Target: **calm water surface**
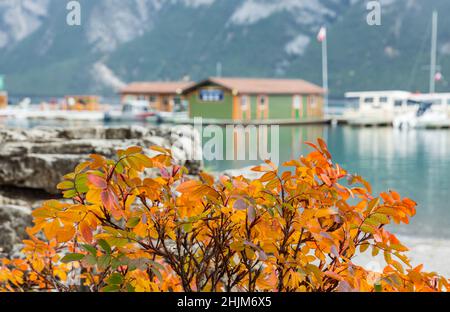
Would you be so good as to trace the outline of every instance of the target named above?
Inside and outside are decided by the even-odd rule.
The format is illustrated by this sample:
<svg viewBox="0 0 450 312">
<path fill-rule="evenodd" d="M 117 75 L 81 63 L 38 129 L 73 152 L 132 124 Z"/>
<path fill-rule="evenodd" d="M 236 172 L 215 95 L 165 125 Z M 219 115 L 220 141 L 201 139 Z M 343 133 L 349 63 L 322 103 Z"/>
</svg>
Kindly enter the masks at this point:
<svg viewBox="0 0 450 312">
<path fill-rule="evenodd" d="M 372 184 L 374 192 L 378 193 L 392 189 L 397 191 L 403 196 L 409 197 L 418 203 L 418 212 L 409 225 L 394 226 L 391 230 L 400 234 L 411 236 L 443 238 L 450 239 L 450 130 L 423 130 L 401 131 L 390 128 L 355 128 L 347 126 L 332 127 L 324 126 L 314 126 L 292 127 L 280 127 L 280 158 L 281 162 L 307 154 L 311 149 L 304 144 L 305 141 L 314 141 L 319 137 L 325 138 L 336 163 L 338 163 L 351 173 L 359 174 L 365 178 Z M 259 163 L 242 161 L 224 161 L 222 162 L 207 162 L 206 165 L 216 170 L 221 170 L 229 168 L 239 168 Z"/>
</svg>

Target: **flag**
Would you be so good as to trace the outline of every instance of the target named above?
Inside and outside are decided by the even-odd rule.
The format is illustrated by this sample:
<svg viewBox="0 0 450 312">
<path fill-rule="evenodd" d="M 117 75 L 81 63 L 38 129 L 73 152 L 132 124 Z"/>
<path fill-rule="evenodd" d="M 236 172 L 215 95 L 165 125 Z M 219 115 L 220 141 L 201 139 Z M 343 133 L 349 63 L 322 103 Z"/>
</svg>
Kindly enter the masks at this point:
<svg viewBox="0 0 450 312">
<path fill-rule="evenodd" d="M 318 36 L 317 34 L 317 39 L 319 42 L 323 42 L 326 39 L 327 35 L 327 31 L 325 27 L 326 26 L 322 26 L 319 31 Z"/>
</svg>

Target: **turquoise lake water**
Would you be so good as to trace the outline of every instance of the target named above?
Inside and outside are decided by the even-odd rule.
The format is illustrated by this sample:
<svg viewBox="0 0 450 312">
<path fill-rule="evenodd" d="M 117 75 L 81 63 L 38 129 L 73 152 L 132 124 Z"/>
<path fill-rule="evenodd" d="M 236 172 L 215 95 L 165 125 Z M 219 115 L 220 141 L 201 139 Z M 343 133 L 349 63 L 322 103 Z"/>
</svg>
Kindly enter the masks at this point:
<svg viewBox="0 0 450 312">
<path fill-rule="evenodd" d="M 305 141 L 314 141 L 319 137 L 325 138 L 335 161 L 351 173 L 359 174 L 368 180 L 376 193 L 392 189 L 398 191 L 401 195 L 415 200 L 419 204 L 417 214 L 412 220 L 410 225 L 395 226 L 390 229 L 400 234 L 423 237 L 450 238 L 450 130 L 420 130 L 400 131 L 389 127 L 377 128 L 355 128 L 347 126 L 331 127 L 327 126 L 280 127 L 280 163 L 307 154 L 311 149 L 304 144 Z M 233 161 L 224 162 L 207 162 L 207 166 L 220 170 L 231 167 L 238 168 L 261 162 Z"/>
<path fill-rule="evenodd" d="M 368 180 L 372 185 L 376 193 L 392 189 L 396 190 L 403 196 L 411 198 L 419 204 L 417 214 L 412 220 L 410 225 L 395 226 L 390 229 L 397 233 L 409 236 L 450 239 L 450 130 L 421 130 L 399 131 L 388 127 L 384 128 L 355 128 L 347 126 L 282 126 L 279 131 L 280 137 L 280 162 L 299 157 L 308 153 L 311 149 L 304 144 L 305 141 L 314 141 L 319 137 L 325 138 L 335 161 L 351 173 L 359 174 Z M 232 168 L 240 168 L 261 163 L 261 161 L 206 161 L 205 165 L 210 170 L 219 171 Z M 32 127 L 40 124 L 14 124 L 20 127 Z"/>
</svg>

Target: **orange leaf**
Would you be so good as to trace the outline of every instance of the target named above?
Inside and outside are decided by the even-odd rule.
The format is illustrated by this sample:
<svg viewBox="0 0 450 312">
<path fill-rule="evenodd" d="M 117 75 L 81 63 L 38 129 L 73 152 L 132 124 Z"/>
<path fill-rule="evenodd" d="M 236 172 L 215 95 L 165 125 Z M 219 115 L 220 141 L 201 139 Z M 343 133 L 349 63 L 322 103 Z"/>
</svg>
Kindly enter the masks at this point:
<svg viewBox="0 0 450 312">
<path fill-rule="evenodd" d="M 88 243 L 92 243 L 93 237 L 92 231 L 87 222 L 84 221 L 79 224 L 79 228 L 83 239 Z"/>
<path fill-rule="evenodd" d="M 99 176 L 93 174 L 89 174 L 88 177 L 89 182 L 96 187 L 100 189 L 104 189 L 107 187 L 107 183 L 105 179 Z"/>
<path fill-rule="evenodd" d="M 327 186 L 332 186 L 332 183 L 328 176 L 324 174 L 321 174 L 320 176 L 321 178 Z"/>
<path fill-rule="evenodd" d="M 177 189 L 178 192 L 182 193 L 186 193 L 195 191 L 197 188 L 201 186 L 200 182 L 194 180 L 190 180 L 181 184 Z"/>
</svg>

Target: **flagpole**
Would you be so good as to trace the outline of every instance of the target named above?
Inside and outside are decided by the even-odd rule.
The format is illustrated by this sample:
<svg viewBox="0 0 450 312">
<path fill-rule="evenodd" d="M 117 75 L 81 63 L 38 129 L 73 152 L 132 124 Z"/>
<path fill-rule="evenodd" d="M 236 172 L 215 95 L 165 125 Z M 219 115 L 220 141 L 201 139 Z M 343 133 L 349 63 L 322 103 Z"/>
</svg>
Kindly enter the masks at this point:
<svg viewBox="0 0 450 312">
<path fill-rule="evenodd" d="M 325 109 L 328 109 L 329 94 L 328 93 L 328 61 L 327 44 L 327 40 L 328 34 L 326 33 L 322 42 L 322 66 L 323 86 L 324 91 L 325 89 L 325 94 L 324 105 Z"/>
<path fill-rule="evenodd" d="M 437 45 L 437 33 L 438 13 L 435 9 L 433 12 L 432 27 L 432 33 L 431 50 L 430 71 L 430 85 L 429 92 L 431 93 L 435 93 L 435 85 L 436 73 Z"/>
</svg>

